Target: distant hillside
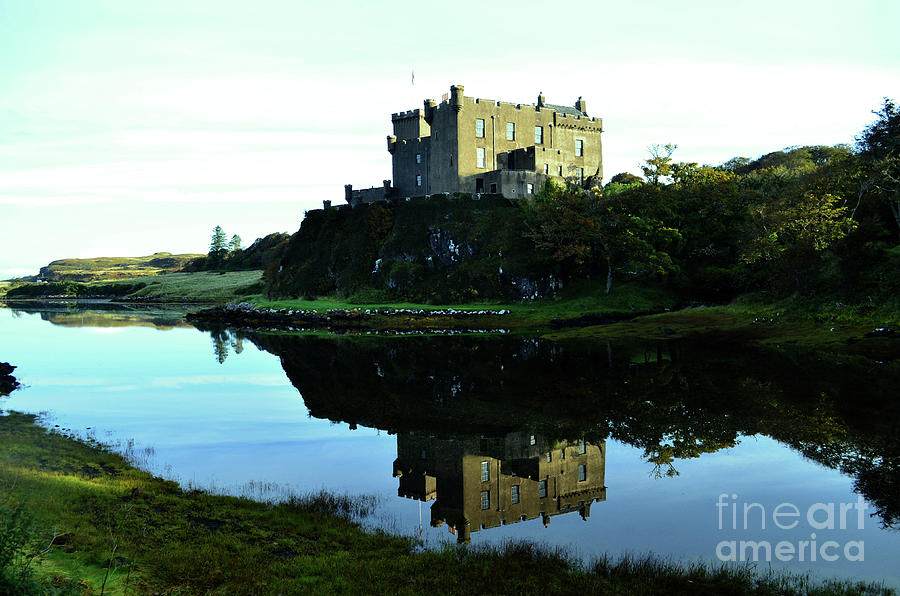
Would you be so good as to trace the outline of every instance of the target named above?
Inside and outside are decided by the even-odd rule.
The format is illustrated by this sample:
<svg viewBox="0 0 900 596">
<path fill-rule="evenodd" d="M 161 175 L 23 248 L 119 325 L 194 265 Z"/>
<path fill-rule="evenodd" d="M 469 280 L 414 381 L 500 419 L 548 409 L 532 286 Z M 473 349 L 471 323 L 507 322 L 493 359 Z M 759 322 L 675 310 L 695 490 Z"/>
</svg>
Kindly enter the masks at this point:
<svg viewBox="0 0 900 596">
<path fill-rule="evenodd" d="M 199 254 L 180 254 L 176 255 L 166 252 L 159 252 L 152 255 L 140 257 L 103 257 L 83 259 L 63 259 L 55 261 L 40 269 L 37 279 L 50 282 L 75 281 L 83 282 L 113 280 L 155 275 L 164 272 L 173 272 L 181 270 L 189 261 L 206 256 Z"/>
</svg>

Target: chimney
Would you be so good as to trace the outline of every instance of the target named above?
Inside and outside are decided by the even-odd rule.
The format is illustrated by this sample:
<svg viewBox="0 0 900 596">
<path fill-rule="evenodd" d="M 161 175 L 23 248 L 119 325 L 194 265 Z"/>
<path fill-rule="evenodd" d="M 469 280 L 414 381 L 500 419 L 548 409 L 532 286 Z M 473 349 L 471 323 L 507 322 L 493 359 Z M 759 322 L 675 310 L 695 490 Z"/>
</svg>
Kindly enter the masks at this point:
<svg viewBox="0 0 900 596">
<path fill-rule="evenodd" d="M 575 104 L 575 108 L 581 112 L 582 114 L 586 115 L 586 102 L 581 98 L 583 97 L 579 96 Z"/>
<path fill-rule="evenodd" d="M 450 100 L 451 106 L 455 112 L 461 111 L 463 105 L 463 101 L 464 85 L 453 85 L 450 89 Z"/>
</svg>

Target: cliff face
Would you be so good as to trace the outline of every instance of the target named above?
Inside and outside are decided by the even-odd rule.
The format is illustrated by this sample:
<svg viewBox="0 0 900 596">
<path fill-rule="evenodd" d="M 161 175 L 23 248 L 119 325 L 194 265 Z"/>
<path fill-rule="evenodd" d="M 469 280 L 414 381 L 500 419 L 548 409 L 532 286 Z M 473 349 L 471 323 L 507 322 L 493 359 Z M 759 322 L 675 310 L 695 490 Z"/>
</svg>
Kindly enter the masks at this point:
<svg viewBox="0 0 900 596">
<path fill-rule="evenodd" d="M 467 198 L 434 197 L 425 199 L 308 211 L 299 231 L 292 236 L 281 261 L 266 272 L 267 290 L 273 296 L 298 296 L 336 293 L 348 295 L 369 290 L 381 290 L 394 297 L 435 302 L 462 302 L 481 299 L 523 299 L 547 296 L 559 288 L 559 282 L 550 275 L 548 264 L 534 249 L 522 209 L 514 202 L 500 198 Z"/>
</svg>

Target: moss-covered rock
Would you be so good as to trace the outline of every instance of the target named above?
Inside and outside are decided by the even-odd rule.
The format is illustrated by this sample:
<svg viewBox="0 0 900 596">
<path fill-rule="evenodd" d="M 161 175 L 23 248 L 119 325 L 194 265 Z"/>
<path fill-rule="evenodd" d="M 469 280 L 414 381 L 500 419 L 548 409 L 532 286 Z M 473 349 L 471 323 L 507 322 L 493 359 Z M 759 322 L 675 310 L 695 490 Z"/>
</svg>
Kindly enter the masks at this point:
<svg viewBox="0 0 900 596">
<path fill-rule="evenodd" d="M 369 289 L 384 291 L 391 297 L 434 302 L 465 302 L 484 299 L 523 299 L 549 295 L 559 287 L 544 256 L 537 252 L 528 236 L 527 222 L 519 204 L 499 197 L 472 198 L 441 196 L 404 201 L 308 211 L 299 231 L 292 236 L 281 260 L 267 270 L 267 293 L 274 297 L 299 297 L 334 293 L 346 296 Z"/>
</svg>

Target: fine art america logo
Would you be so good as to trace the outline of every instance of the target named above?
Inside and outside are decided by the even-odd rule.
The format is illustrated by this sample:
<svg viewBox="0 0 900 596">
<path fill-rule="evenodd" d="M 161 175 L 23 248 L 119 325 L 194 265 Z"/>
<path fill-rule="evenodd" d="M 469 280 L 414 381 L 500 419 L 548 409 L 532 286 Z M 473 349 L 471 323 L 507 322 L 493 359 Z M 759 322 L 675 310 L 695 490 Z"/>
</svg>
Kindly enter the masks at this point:
<svg viewBox="0 0 900 596">
<path fill-rule="evenodd" d="M 719 531 L 758 533 L 762 531 L 779 533 L 781 540 L 721 540 L 716 547 L 716 557 L 722 561 L 783 561 L 834 562 L 841 558 L 850 561 L 864 561 L 864 541 L 823 539 L 840 537 L 836 531 L 846 531 L 842 537 L 855 530 L 863 530 L 867 506 L 860 496 L 855 503 L 815 503 L 804 509 L 786 501 L 768 509 L 760 503 L 739 502 L 737 494 L 721 493 L 716 502 Z"/>
</svg>

